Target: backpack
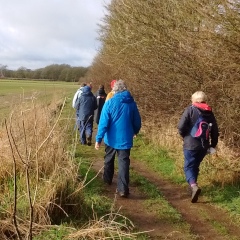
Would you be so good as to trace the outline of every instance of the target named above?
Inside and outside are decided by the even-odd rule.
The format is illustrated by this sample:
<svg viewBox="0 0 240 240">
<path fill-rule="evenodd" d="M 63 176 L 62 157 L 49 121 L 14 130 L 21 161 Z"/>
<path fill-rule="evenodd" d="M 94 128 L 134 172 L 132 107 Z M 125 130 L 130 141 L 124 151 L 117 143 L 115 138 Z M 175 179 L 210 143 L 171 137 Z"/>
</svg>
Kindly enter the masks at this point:
<svg viewBox="0 0 240 240">
<path fill-rule="evenodd" d="M 199 110 L 198 108 L 192 107 L 197 110 L 198 113 L 198 117 L 190 132 L 190 133 L 192 137 L 197 139 L 201 139 L 201 141 L 208 141 L 211 129 L 212 123 L 208 123 L 208 122 Z"/>
</svg>

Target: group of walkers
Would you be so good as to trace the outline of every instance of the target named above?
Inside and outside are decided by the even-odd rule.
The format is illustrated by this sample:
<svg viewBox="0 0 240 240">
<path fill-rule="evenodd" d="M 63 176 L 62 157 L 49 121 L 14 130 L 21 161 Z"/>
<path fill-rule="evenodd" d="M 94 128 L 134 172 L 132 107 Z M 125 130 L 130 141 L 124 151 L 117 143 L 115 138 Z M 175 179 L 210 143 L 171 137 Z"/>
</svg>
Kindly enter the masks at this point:
<svg viewBox="0 0 240 240">
<path fill-rule="evenodd" d="M 133 145 L 133 139 L 139 132 L 141 128 L 141 117 L 137 105 L 123 80 L 112 80 L 111 85 L 111 91 L 107 95 L 104 89 L 104 85 L 100 85 L 98 90 L 95 95 L 92 92 L 92 87 L 91 83 L 87 84 L 82 84 L 74 96 L 72 105 L 76 110 L 77 125 L 80 135 L 80 144 L 85 145 L 92 146 L 93 121 L 98 125 L 95 146 L 97 151 L 104 141 L 105 147 L 103 181 L 111 186 L 114 174 L 114 162 L 116 154 L 118 158 L 118 170 L 117 187 L 116 191 L 120 197 L 128 197 L 129 193 L 129 179 L 130 157 L 130 152 Z M 178 125 L 178 131 L 183 140 L 184 166 L 184 170 L 185 176 L 191 190 L 191 203 L 197 202 L 201 189 L 198 185 L 199 168 L 203 159 L 209 151 L 213 153 L 218 142 L 218 126 L 214 115 L 211 108 L 206 102 L 207 97 L 205 93 L 201 91 L 197 91 L 192 96 L 192 101 L 191 105 L 187 107 L 182 115 Z"/>
<path fill-rule="evenodd" d="M 80 141 L 82 145 L 91 145 L 93 125 L 94 119 L 98 126 L 96 137 L 95 149 L 99 149 L 103 140 L 105 145 L 105 149 L 103 181 L 110 185 L 112 182 L 114 174 L 114 164 L 116 154 L 118 159 L 118 176 L 117 191 L 121 197 L 127 197 L 129 194 L 129 178 L 130 156 L 130 151 L 133 145 L 133 138 L 139 133 L 141 126 L 141 117 L 136 103 L 127 88 L 126 83 L 122 80 L 112 80 L 110 85 L 112 90 L 107 95 L 102 84 L 100 85 L 98 90 L 95 95 L 91 91 L 91 84 L 84 84 L 80 86 L 79 90 L 75 93 L 72 104 L 76 111 L 77 124 L 80 135 Z"/>
<path fill-rule="evenodd" d="M 104 85 L 100 85 L 96 93 L 94 95 L 92 92 L 92 83 L 82 83 L 79 88 L 76 92 L 73 98 L 72 106 L 76 111 L 76 124 L 78 128 L 80 135 L 80 144 L 85 145 L 92 146 L 92 141 L 93 123 L 99 124 L 99 121 L 103 106 L 107 100 L 109 100 L 113 95 L 113 91 L 106 94 L 104 87 Z M 112 89 L 116 80 L 112 80 L 111 84 L 111 89 Z"/>
</svg>

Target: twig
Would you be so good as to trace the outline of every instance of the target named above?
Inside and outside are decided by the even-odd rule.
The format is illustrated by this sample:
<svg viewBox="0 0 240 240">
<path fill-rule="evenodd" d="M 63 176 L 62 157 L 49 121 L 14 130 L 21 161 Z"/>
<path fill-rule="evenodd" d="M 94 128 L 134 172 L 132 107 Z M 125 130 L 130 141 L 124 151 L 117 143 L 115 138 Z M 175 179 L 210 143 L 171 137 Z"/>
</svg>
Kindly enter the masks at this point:
<svg viewBox="0 0 240 240">
<path fill-rule="evenodd" d="M 14 206 L 12 215 L 13 217 L 13 221 L 15 229 L 15 230 L 17 234 L 18 239 L 20 240 L 22 239 L 20 233 L 19 229 L 18 228 L 16 217 L 17 203 L 17 187 L 16 166 L 16 160 L 14 154 L 13 147 L 10 138 L 9 131 L 7 126 L 7 122 L 5 118 L 5 125 L 9 142 L 12 154 L 13 160 L 14 182 Z M 11 125 L 10 123 L 10 127 L 11 129 Z M 11 124 L 11 121 L 10 122 Z"/>
<path fill-rule="evenodd" d="M 28 154 L 27 142 L 26 133 L 25 129 L 24 118 L 22 118 L 23 130 L 24 135 L 25 147 L 25 151 L 26 157 L 25 166 L 26 182 L 27 190 L 27 194 L 29 205 L 30 211 L 29 218 L 30 216 L 29 225 L 27 240 L 28 239 L 32 240 L 32 234 L 33 216 L 33 209 L 31 195 L 30 184 L 29 171 L 29 167 L 30 151 Z M 23 112 L 21 112 L 22 117 L 23 117 Z"/>
<path fill-rule="evenodd" d="M 77 189 L 72 193 L 68 196 L 68 198 L 73 195 L 80 191 L 80 190 L 84 188 L 94 180 L 99 174 L 102 170 L 104 166 L 103 166 L 93 178 L 85 184 Z M 91 164 L 86 174 L 85 173 L 85 177 L 83 181 L 85 183 L 87 176 L 92 166 L 92 164 Z"/>
<path fill-rule="evenodd" d="M 38 188 L 39 180 L 39 168 L 38 153 L 35 157 L 37 158 L 35 159 L 36 165 L 36 183 L 35 187 L 33 200 L 32 203 L 33 207 L 35 205 Z M 36 124 L 37 120 L 36 111 L 34 111 L 35 115 L 34 113 L 35 118 L 34 127 L 34 134 L 36 141 L 35 139 L 36 143 L 38 142 L 36 135 L 37 136 Z M 35 110 L 35 106 L 34 104 L 34 108 Z M 37 144 L 35 145 L 37 146 Z"/>
</svg>

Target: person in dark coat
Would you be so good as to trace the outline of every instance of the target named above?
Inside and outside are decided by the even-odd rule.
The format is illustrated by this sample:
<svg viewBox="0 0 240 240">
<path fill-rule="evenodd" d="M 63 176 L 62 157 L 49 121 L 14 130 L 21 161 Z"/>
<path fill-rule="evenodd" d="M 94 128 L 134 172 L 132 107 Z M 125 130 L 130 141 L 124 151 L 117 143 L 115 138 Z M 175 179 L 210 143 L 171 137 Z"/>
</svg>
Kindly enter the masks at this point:
<svg viewBox="0 0 240 240">
<path fill-rule="evenodd" d="M 89 86 L 85 86 L 82 90 L 82 93 L 79 99 L 79 101 L 77 107 L 76 106 L 78 119 L 77 118 L 79 129 L 80 137 L 80 141 L 82 145 L 88 144 L 87 145 L 91 146 L 92 137 L 93 125 L 93 120 L 94 112 L 97 108 L 97 102 L 95 97 L 91 91 L 91 89 Z"/>
<path fill-rule="evenodd" d="M 178 129 L 179 133 L 183 139 L 184 165 L 184 171 L 186 180 L 191 188 L 192 193 L 192 197 L 191 202 L 193 203 L 197 202 L 199 194 L 202 192 L 198 185 L 197 181 L 199 173 L 199 167 L 203 159 L 207 153 L 209 149 L 214 150 L 218 142 L 218 138 L 219 134 L 217 122 L 210 106 L 206 102 L 206 94 L 201 91 L 196 91 L 192 96 L 192 105 L 187 107 L 182 115 L 178 125 Z M 204 140 L 192 137 L 190 133 L 192 128 L 197 120 L 199 116 L 200 113 L 211 127 L 209 135 L 209 139 Z"/>
<path fill-rule="evenodd" d="M 97 106 L 99 107 L 95 110 L 94 115 L 94 119 L 97 124 L 99 124 L 99 121 L 102 109 L 106 99 L 107 94 L 106 93 L 104 89 L 104 85 L 100 85 L 98 90 L 95 95 L 97 102 Z"/>
</svg>

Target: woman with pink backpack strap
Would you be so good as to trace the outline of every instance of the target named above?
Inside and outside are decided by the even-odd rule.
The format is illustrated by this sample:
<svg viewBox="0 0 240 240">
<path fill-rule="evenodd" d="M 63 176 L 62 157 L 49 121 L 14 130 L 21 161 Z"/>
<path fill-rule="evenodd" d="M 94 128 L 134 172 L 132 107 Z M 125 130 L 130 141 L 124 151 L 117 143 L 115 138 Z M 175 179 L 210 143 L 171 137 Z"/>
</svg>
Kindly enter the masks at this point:
<svg viewBox="0 0 240 240">
<path fill-rule="evenodd" d="M 191 202 L 194 203 L 198 201 L 198 197 L 201 192 L 201 188 L 199 187 L 197 182 L 199 173 L 199 168 L 201 163 L 203 159 L 210 149 L 213 151 L 218 143 L 218 138 L 219 134 L 217 122 L 210 106 L 206 102 L 207 97 L 205 93 L 201 91 L 196 91 L 192 96 L 192 104 L 186 108 L 182 115 L 178 125 L 178 131 L 183 140 L 184 166 L 184 171 L 186 179 L 191 189 L 192 196 L 191 198 Z M 201 123 L 196 128 L 197 122 Z M 206 130 L 205 137 L 202 136 Z"/>
</svg>

